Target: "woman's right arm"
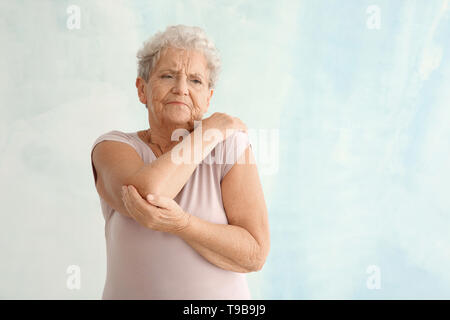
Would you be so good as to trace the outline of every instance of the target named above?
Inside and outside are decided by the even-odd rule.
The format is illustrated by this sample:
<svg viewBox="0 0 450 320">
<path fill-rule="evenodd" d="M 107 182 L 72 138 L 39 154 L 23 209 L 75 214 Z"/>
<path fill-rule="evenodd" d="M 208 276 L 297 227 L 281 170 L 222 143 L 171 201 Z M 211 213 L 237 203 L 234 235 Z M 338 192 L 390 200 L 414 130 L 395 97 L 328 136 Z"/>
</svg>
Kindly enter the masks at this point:
<svg viewBox="0 0 450 320">
<path fill-rule="evenodd" d="M 210 117 L 202 121 L 202 143 L 194 142 L 194 137 L 198 134 L 199 126 L 171 150 L 150 163 L 146 165 L 133 148 L 123 143 L 112 141 L 103 141 L 94 148 L 92 159 L 97 173 L 96 186 L 101 197 L 116 210 L 129 216 L 121 199 L 121 185 L 134 185 L 143 198 L 150 193 L 172 198 L 177 195 L 186 183 L 198 165 L 214 148 L 220 142 L 230 133 L 225 129 L 247 130 L 246 126 L 240 119 L 221 113 L 215 113 Z M 191 161 L 183 162 L 171 160 L 179 158 L 179 149 L 190 150 Z M 205 131 L 212 128 L 220 130 L 222 137 L 215 136 L 211 139 L 205 135 Z M 194 158 L 194 154 L 199 155 Z"/>
<path fill-rule="evenodd" d="M 144 197 L 149 193 L 161 195 L 173 199 L 180 191 L 186 183 L 196 168 L 216 146 L 222 139 L 217 136 L 210 140 L 206 140 L 205 130 L 209 127 L 202 121 L 202 131 L 201 144 L 198 140 L 194 144 L 194 137 L 200 138 L 198 127 L 173 148 L 169 151 L 163 154 L 158 158 L 150 163 L 142 165 L 140 169 L 126 181 L 126 185 L 130 184 L 136 187 L 140 194 Z M 187 152 L 190 156 L 183 161 L 180 151 Z"/>
</svg>

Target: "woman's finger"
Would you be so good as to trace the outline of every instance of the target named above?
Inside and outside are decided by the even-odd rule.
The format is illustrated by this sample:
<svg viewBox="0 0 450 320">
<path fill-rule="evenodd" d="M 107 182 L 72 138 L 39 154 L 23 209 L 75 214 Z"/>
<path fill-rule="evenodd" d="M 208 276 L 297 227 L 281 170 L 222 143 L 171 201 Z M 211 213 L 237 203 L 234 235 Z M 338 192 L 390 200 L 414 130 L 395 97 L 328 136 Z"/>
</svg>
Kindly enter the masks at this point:
<svg viewBox="0 0 450 320">
<path fill-rule="evenodd" d="M 127 188 L 125 188 L 124 192 L 123 190 L 122 198 L 124 205 L 130 215 L 131 215 L 135 218 L 140 219 L 142 219 L 143 215 L 141 211 L 137 210 L 137 209 L 133 204 L 130 199 L 130 196 Z"/>
<path fill-rule="evenodd" d="M 149 203 L 155 206 L 166 209 L 170 209 L 172 206 L 172 202 L 173 200 L 167 197 L 159 196 L 161 195 L 148 194 L 146 198 Z"/>
<path fill-rule="evenodd" d="M 152 206 L 143 199 L 141 195 L 140 195 L 135 187 L 131 185 L 128 186 L 128 191 L 127 193 L 129 198 L 128 198 L 131 205 L 141 212 L 144 212 L 152 209 Z"/>
<path fill-rule="evenodd" d="M 124 195 L 122 201 L 123 199 L 123 203 L 127 211 L 132 217 L 137 218 L 137 214 L 138 215 L 133 208 L 131 208 L 126 195 Z"/>
</svg>

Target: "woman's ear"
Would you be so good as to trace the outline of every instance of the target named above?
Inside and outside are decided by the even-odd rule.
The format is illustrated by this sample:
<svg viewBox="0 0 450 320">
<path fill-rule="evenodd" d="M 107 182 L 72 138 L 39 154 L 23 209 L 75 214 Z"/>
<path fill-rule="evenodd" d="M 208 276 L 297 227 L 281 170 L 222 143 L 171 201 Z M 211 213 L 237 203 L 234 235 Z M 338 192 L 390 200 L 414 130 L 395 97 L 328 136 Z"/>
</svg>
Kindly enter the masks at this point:
<svg viewBox="0 0 450 320">
<path fill-rule="evenodd" d="M 147 100 L 145 87 L 146 83 L 145 80 L 140 77 L 139 76 L 136 80 L 136 86 L 138 94 L 139 99 L 141 103 L 146 104 L 147 104 Z"/>
<path fill-rule="evenodd" d="M 211 98 L 212 98 L 214 90 L 212 89 L 211 88 L 210 93 L 207 99 L 207 107 L 209 108 Z"/>
</svg>

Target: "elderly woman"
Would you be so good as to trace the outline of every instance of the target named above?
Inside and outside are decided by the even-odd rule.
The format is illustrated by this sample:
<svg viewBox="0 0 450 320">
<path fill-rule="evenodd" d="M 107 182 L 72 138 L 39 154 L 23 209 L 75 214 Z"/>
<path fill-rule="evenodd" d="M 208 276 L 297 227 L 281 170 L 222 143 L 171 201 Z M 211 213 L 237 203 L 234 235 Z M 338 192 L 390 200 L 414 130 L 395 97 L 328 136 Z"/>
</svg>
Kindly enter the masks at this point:
<svg viewBox="0 0 450 320">
<path fill-rule="evenodd" d="M 95 183 L 105 221 L 105 232 L 107 251 L 107 274 L 102 299 L 251 299 L 245 275 L 262 269 L 269 251 L 270 242 L 267 210 L 245 123 L 224 113 L 215 113 L 207 118 L 203 118 L 209 107 L 220 65 L 216 48 L 200 28 L 179 25 L 170 27 L 149 39 L 138 53 L 138 74 L 136 85 L 139 99 L 148 109 L 149 129 L 130 133 L 111 131 L 98 137 L 92 147 L 91 157 Z"/>
</svg>

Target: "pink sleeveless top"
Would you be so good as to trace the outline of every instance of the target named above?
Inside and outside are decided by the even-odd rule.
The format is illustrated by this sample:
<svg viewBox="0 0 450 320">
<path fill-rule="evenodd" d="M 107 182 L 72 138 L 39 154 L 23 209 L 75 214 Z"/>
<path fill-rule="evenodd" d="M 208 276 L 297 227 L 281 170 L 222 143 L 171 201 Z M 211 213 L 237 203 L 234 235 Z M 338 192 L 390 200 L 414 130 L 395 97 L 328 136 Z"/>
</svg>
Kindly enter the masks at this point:
<svg viewBox="0 0 450 320">
<path fill-rule="evenodd" d="M 102 211 L 105 221 L 105 232 L 107 256 L 107 272 L 102 299 L 251 299 L 245 273 L 240 273 L 224 270 L 209 262 L 179 237 L 171 234 L 146 228 L 131 218 L 126 217 L 109 206 L 103 198 L 99 197 Z M 197 167 L 183 188 L 174 199 L 186 212 L 213 223 L 224 224 L 228 223 L 221 196 L 221 181 L 242 153 L 250 144 L 248 134 L 242 131 L 238 131 L 216 146 L 212 151 Z M 137 133 L 126 133 L 118 131 L 112 131 L 102 135 L 95 140 L 90 154 L 98 143 L 107 139 L 126 143 L 133 147 L 146 164 L 156 159 L 150 147 L 140 139 Z M 97 174 L 92 163 L 95 180 Z"/>
</svg>

